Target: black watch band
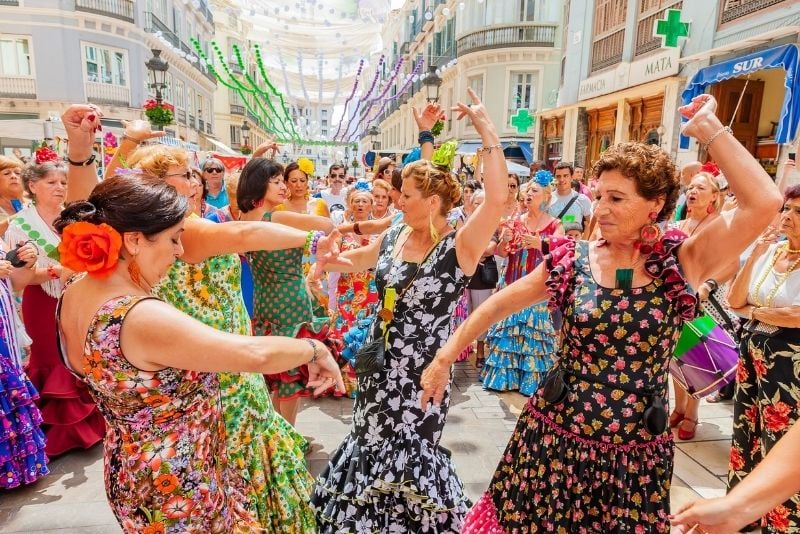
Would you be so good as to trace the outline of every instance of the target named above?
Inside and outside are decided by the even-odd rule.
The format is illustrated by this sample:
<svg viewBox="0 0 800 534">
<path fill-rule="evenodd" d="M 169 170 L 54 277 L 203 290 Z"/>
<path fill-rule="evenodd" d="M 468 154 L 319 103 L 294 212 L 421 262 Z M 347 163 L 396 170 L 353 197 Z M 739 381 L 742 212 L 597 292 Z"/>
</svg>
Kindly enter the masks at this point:
<svg viewBox="0 0 800 534">
<path fill-rule="evenodd" d="M 67 160 L 70 165 L 82 167 L 82 166 L 86 166 L 90 165 L 95 162 L 97 156 L 93 153 L 89 158 L 84 161 L 74 161 L 68 158 L 67 159 Z"/>
</svg>

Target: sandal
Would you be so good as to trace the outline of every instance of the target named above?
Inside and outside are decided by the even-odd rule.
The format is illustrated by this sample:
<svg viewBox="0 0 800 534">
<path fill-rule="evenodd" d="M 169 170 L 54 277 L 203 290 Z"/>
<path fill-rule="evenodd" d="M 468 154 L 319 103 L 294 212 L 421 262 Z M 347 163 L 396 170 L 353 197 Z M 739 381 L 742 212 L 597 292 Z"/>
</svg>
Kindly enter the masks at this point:
<svg viewBox="0 0 800 534">
<path fill-rule="evenodd" d="M 696 431 L 697 426 L 699 421 L 694 419 L 684 418 L 681 422 L 678 428 L 678 438 L 681 440 L 691 440 L 695 437 Z M 692 426 L 691 430 L 685 430 L 683 423 L 688 422 L 693 425 Z"/>
<path fill-rule="evenodd" d="M 676 410 L 670 414 L 669 419 L 669 427 L 674 428 L 678 426 L 685 418 L 685 414 Z"/>
</svg>

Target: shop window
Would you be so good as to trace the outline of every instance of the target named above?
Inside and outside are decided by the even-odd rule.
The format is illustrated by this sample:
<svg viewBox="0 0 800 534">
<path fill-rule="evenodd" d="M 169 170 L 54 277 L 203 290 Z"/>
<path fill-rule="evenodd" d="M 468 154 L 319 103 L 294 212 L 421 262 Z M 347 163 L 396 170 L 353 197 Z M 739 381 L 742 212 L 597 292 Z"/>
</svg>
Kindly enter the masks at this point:
<svg viewBox="0 0 800 534">
<path fill-rule="evenodd" d="M 612 144 L 612 140 L 610 135 L 603 135 L 600 140 L 599 146 L 599 150 L 600 154 L 604 153 L 611 145 Z"/>
</svg>

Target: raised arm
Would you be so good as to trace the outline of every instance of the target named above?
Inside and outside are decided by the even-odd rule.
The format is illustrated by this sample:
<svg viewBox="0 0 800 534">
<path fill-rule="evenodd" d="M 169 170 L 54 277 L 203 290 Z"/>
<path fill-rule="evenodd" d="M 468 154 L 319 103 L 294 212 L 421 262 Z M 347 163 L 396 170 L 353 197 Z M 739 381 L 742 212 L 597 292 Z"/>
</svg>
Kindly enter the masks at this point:
<svg viewBox="0 0 800 534">
<path fill-rule="evenodd" d="M 460 352 L 470 343 L 491 326 L 504 318 L 546 298 L 546 289 L 545 282 L 548 276 L 544 261 L 532 272 L 494 294 L 477 308 L 471 312 L 465 322 L 458 327 L 422 374 L 421 381 L 423 392 L 420 401 L 424 410 L 430 400 L 436 405 L 441 403 L 446 387 L 450 379 L 450 371 Z"/>
<path fill-rule="evenodd" d="M 504 202 L 508 194 L 507 185 L 508 170 L 499 138 L 486 110 L 473 89 L 467 89 L 473 105 L 459 103 L 452 110 L 459 112 L 458 120 L 469 117 L 480 136 L 483 146 L 479 150 L 482 154 L 484 180 L 485 200 L 467 220 L 464 226 L 456 235 L 456 250 L 459 266 L 465 274 L 473 274 L 485 248 L 495 232 L 503 213 Z"/>
<path fill-rule="evenodd" d="M 99 108 L 93 105 L 72 105 L 61 115 L 61 120 L 67 134 L 68 144 L 67 156 L 70 161 L 77 163 L 88 161 L 93 153 L 95 134 L 101 127 L 100 120 L 103 115 Z M 93 162 L 87 165 L 77 165 L 69 164 L 67 185 L 66 202 L 86 199 L 97 184 L 96 163 Z"/>
<path fill-rule="evenodd" d="M 137 119 L 132 121 L 123 120 L 122 123 L 125 129 L 122 139 L 112 159 L 106 167 L 104 177 L 107 178 L 114 175 L 117 169 L 123 167 L 127 167 L 127 163 L 126 159 L 141 143 L 164 136 L 167 132 L 151 130 L 150 124 L 146 121 Z"/>
<path fill-rule="evenodd" d="M 428 103 L 421 111 L 412 106 L 411 112 L 418 129 L 421 152 L 420 159 L 430 161 L 433 155 L 434 149 L 434 138 L 431 131 L 437 121 L 445 118 L 441 106 L 435 103 Z"/>
<path fill-rule="evenodd" d="M 139 368 L 149 369 L 169 367 L 205 372 L 235 371 L 240 372 L 277 373 L 308 363 L 310 374 L 308 386 L 321 388 L 320 379 L 328 379 L 327 387 L 335 383 L 339 392 L 345 390 L 337 364 L 326 347 L 321 342 L 277 336 L 260 337 L 236 335 L 216 330 L 196 320 L 161 301 L 150 299 L 141 302 L 131 309 L 123 325 L 121 336 L 121 347 L 128 360 Z"/>
<path fill-rule="evenodd" d="M 370 235 L 379 234 L 390 228 L 393 216 L 389 216 L 379 219 L 369 220 L 357 223 L 346 223 L 340 224 L 337 228 L 342 234 L 351 233 L 355 233 L 355 225 L 358 224 L 359 230 L 359 235 Z"/>
<path fill-rule="evenodd" d="M 704 94 L 694 98 L 691 104 L 680 108 L 681 115 L 690 120 L 683 127 L 684 134 L 692 136 L 705 143 L 709 152 L 724 174 L 738 201 L 738 208 L 724 213 L 687 240 L 679 249 L 679 259 L 690 284 L 695 288 L 707 278 L 716 278 L 728 263 L 736 259 L 747 246 L 754 241 L 773 219 L 782 205 L 782 196 L 769 176 L 751 154 L 733 135 L 729 128 L 723 126 L 715 114 L 716 102 L 710 95 Z"/>
</svg>

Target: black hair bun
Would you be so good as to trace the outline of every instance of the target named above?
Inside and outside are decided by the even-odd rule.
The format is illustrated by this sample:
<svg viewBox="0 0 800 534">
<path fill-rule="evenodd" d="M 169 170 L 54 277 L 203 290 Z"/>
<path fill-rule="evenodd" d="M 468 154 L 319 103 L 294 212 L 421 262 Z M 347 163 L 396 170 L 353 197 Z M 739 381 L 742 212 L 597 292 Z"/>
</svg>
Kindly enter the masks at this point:
<svg viewBox="0 0 800 534">
<path fill-rule="evenodd" d="M 95 223 L 98 216 L 98 212 L 96 208 L 91 202 L 85 201 L 77 201 L 69 204 L 63 209 L 59 217 L 54 221 L 53 226 L 60 235 L 66 226 L 74 223 L 83 221 Z"/>
</svg>

